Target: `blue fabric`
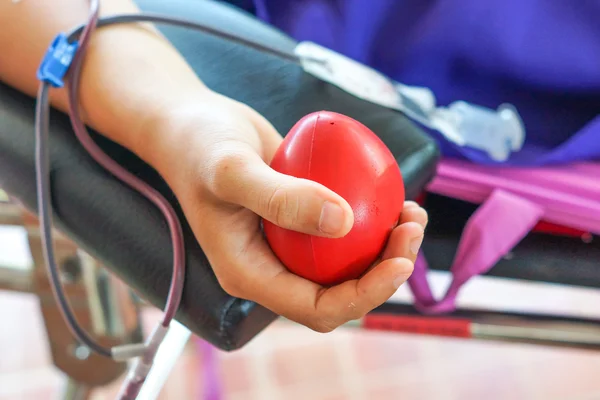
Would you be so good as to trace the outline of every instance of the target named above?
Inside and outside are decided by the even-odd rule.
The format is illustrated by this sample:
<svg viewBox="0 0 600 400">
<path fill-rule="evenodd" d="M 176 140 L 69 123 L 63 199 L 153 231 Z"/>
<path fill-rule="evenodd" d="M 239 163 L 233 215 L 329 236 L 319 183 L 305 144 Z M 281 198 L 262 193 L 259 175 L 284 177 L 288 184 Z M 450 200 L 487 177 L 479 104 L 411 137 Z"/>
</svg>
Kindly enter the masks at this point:
<svg viewBox="0 0 600 400">
<path fill-rule="evenodd" d="M 254 0 L 254 11 L 258 17 L 281 29 L 297 39 L 314 41 L 371 66 L 405 84 L 428 86 L 434 91 L 441 106 L 460 99 L 494 108 L 507 101 L 517 106 L 527 128 L 526 147 L 511 158 L 510 164 L 537 165 L 600 159 L 600 0 L 465 0 L 459 1 L 437 0 Z M 485 155 L 475 150 L 460 148 L 444 141 L 436 134 L 446 155 L 487 163 L 491 162 Z"/>
</svg>

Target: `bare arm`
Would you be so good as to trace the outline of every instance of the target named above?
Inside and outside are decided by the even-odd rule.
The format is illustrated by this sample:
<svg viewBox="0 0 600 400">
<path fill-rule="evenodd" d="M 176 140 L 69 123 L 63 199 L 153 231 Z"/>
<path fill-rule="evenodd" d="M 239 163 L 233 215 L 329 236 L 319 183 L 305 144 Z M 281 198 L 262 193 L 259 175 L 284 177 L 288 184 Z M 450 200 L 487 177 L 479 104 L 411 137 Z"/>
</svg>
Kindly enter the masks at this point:
<svg viewBox="0 0 600 400">
<path fill-rule="evenodd" d="M 128 148 L 158 170 L 173 190 L 222 287 L 231 295 L 256 301 L 277 313 L 319 331 L 329 331 L 349 320 L 358 318 L 387 300 L 410 274 L 416 257 L 414 241 L 421 242 L 428 215 L 415 204 L 408 204 L 377 265 L 361 278 L 332 287 L 323 287 L 292 274 L 278 260 L 261 233 L 259 216 L 286 229 L 314 235 L 334 238 L 346 235 L 353 226 L 353 210 L 344 199 L 322 185 L 276 172 L 268 165 L 283 138 L 259 113 L 244 105 L 207 89 L 176 50 L 152 28 L 144 25 L 102 27 L 93 35 L 82 72 L 80 96 L 87 123 L 106 136 Z M 0 80 L 34 96 L 37 86 L 36 71 L 49 43 L 57 34 L 85 21 L 88 15 L 88 0 L 0 0 Z M 135 12 L 136 8 L 132 0 L 101 0 L 102 15 Z M 66 110 L 65 91 L 53 92 L 53 105 Z"/>
<path fill-rule="evenodd" d="M 159 134 L 142 128 L 152 126 L 152 119 L 159 117 L 162 110 L 169 110 L 168 104 L 202 97 L 208 91 L 177 51 L 159 34 L 148 25 L 133 24 L 104 27 L 97 30 L 92 39 L 82 70 L 80 96 L 87 123 L 113 140 L 130 149 L 152 164 L 160 162 L 160 158 L 147 156 L 157 143 L 151 144 L 150 136 Z M 36 71 L 49 44 L 58 32 L 65 32 L 86 20 L 89 13 L 89 2 L 85 0 L 22 0 L 18 2 L 0 1 L 0 8 L 0 80 L 31 96 L 35 95 L 37 87 Z M 132 0 L 100 0 L 101 16 L 139 11 Z M 56 107 L 66 111 L 67 104 L 65 90 L 53 90 L 52 101 Z"/>
</svg>

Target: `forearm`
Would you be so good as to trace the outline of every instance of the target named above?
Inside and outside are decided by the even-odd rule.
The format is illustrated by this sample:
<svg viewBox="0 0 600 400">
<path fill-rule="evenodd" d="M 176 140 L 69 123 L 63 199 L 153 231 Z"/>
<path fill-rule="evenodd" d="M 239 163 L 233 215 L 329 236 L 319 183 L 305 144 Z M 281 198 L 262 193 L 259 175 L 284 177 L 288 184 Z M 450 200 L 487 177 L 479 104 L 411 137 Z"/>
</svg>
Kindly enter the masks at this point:
<svg viewBox="0 0 600 400">
<path fill-rule="evenodd" d="M 79 93 L 86 122 L 104 135 L 128 148 L 152 164 L 150 145 L 154 142 L 147 135 L 154 134 L 142 128 L 153 125 L 148 122 L 160 116 L 161 111 L 168 109 L 170 104 L 201 99 L 208 91 L 177 51 L 158 33 L 146 25 L 132 24 L 99 28 L 92 38 L 83 66 Z M 18 2 L 0 1 L 0 80 L 30 95 L 35 95 L 37 84 L 36 71 L 50 42 L 60 32 L 64 32 L 85 21 L 89 13 L 89 4 L 87 0 L 25 0 Z M 129 0 L 100 0 L 101 15 L 138 12 L 136 5 Z M 52 104 L 60 109 L 67 110 L 67 99 L 65 90 L 52 90 Z"/>
</svg>

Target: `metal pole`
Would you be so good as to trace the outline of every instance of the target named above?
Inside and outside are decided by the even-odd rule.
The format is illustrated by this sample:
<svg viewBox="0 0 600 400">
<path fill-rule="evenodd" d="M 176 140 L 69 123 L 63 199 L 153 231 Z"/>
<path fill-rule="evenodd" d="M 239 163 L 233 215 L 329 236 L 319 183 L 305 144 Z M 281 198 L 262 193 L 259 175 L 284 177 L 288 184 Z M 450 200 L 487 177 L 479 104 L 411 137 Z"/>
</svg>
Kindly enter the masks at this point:
<svg viewBox="0 0 600 400">
<path fill-rule="evenodd" d="M 143 387 L 138 396 L 137 400 L 156 400 L 181 354 L 182 354 L 189 340 L 191 333 L 188 329 L 177 321 L 173 321 L 167 334 L 157 353 L 154 364 L 149 374 Z"/>
</svg>

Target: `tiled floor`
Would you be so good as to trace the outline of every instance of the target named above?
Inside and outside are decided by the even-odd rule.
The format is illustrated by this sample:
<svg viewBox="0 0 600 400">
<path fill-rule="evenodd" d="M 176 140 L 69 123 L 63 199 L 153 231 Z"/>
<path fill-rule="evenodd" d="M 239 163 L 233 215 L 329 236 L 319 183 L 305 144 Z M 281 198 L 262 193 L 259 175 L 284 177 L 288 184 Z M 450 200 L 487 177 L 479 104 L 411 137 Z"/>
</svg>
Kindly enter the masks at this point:
<svg viewBox="0 0 600 400">
<path fill-rule="evenodd" d="M 218 353 L 218 370 L 225 398 L 233 400 L 308 399 L 322 400 L 405 399 L 466 400 L 471 399 L 528 400 L 545 399 L 584 400 L 600 399 L 600 353 L 509 344 L 504 344 L 371 332 L 346 328 L 327 335 L 316 334 L 306 329 L 281 321 L 273 325 L 241 351 L 230 353 Z M 1 293 L 0 298 L 0 313 L 2 320 L 8 322 L 0 332 L 0 400 L 51 399 L 60 391 L 63 377 L 51 366 L 35 299 L 27 295 Z M 200 399 L 204 387 L 201 362 L 195 342 L 191 341 L 165 386 L 160 399 Z M 93 399 L 112 399 L 119 383 L 94 392 Z M 157 314 L 149 311 L 147 320 L 155 319 Z"/>
<path fill-rule="evenodd" d="M 221 355 L 220 362 L 230 399 L 321 399 L 325 400 L 394 399 L 566 399 L 600 399 L 600 382 L 597 377 L 600 366 L 600 354 L 580 351 L 569 351 L 519 345 L 501 345 L 488 343 L 347 330 L 342 330 L 330 335 L 319 335 L 298 327 L 282 323 L 274 326 L 239 353 Z"/>
<path fill-rule="evenodd" d="M 546 348 L 533 346 L 373 332 L 350 328 L 340 329 L 331 334 L 321 335 L 284 321 L 278 321 L 238 352 L 217 354 L 218 372 L 226 400 L 360 400 L 364 399 L 385 400 L 478 400 L 482 399 L 495 400 L 600 400 L 600 352 Z M 36 400 L 55 399 L 61 388 L 63 377 L 52 367 L 36 299 L 32 295 L 0 292 L 0 400 Z M 200 399 L 206 386 L 202 379 L 203 367 L 195 341 L 191 341 L 170 377 L 159 399 Z M 18 255 L 7 253 L 22 251 L 17 238 L 11 246 L 0 232 L 2 254 L 0 258 L 18 260 Z M 118 383 L 94 392 L 93 399 L 113 399 Z M 159 316 L 155 311 L 148 311 L 145 316 L 148 325 Z"/>
</svg>

